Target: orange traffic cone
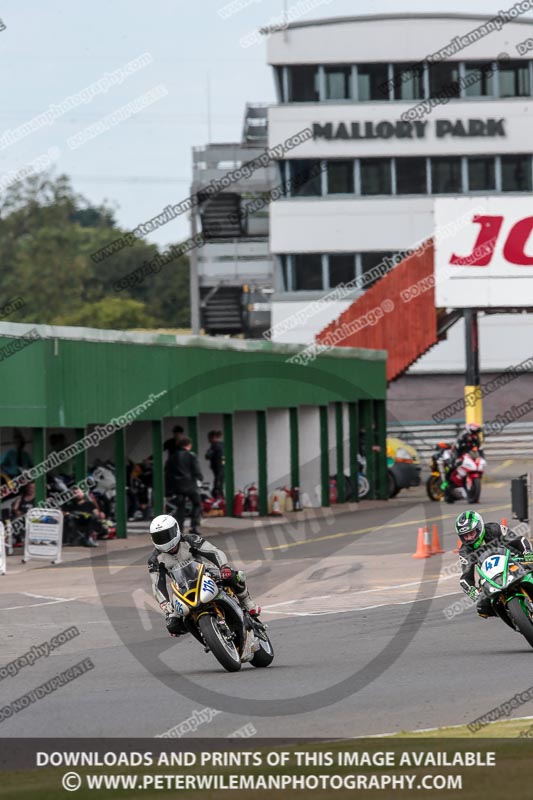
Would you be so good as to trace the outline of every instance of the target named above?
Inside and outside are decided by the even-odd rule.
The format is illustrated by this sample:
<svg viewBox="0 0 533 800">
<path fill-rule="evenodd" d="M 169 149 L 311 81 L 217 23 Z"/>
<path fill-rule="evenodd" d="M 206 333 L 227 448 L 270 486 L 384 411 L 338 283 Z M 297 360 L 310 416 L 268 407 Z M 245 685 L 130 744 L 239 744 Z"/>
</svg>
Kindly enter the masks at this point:
<svg viewBox="0 0 533 800">
<path fill-rule="evenodd" d="M 441 554 L 445 552 L 441 546 L 440 539 L 438 532 L 437 525 L 433 523 L 432 530 L 431 555 Z"/>
<path fill-rule="evenodd" d="M 431 556 L 429 541 L 429 533 L 427 527 L 424 529 L 420 527 L 418 530 L 417 545 L 416 550 L 412 557 L 418 559 L 423 559 L 427 558 Z"/>
<path fill-rule="evenodd" d="M 508 523 L 506 518 L 504 517 L 503 516 L 501 523 L 503 526 L 508 527 Z"/>
<path fill-rule="evenodd" d="M 462 543 L 459 537 L 457 540 L 457 543 L 455 548 L 454 548 L 452 552 L 457 553 L 458 553 Z"/>
</svg>

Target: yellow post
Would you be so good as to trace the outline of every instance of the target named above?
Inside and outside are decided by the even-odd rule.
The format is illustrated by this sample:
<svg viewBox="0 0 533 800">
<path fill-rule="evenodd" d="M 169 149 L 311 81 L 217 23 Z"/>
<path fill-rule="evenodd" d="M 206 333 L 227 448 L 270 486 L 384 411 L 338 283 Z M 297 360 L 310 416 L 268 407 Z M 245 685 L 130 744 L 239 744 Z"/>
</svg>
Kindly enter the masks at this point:
<svg viewBox="0 0 533 800">
<path fill-rule="evenodd" d="M 483 423 L 483 407 L 480 384 L 476 385 L 465 385 L 464 389 L 465 407 L 465 423 L 475 423 L 481 426 Z"/>
</svg>

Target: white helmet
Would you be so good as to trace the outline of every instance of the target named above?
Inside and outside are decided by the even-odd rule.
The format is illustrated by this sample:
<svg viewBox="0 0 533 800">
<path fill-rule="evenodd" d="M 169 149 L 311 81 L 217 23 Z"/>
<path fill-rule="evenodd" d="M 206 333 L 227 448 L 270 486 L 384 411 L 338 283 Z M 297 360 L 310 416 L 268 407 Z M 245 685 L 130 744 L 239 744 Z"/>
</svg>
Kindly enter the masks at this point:
<svg viewBox="0 0 533 800">
<path fill-rule="evenodd" d="M 152 520 L 150 527 L 150 533 L 153 544 L 160 552 L 168 552 L 178 547 L 181 537 L 179 526 L 175 518 L 170 515 L 159 515 Z"/>
</svg>

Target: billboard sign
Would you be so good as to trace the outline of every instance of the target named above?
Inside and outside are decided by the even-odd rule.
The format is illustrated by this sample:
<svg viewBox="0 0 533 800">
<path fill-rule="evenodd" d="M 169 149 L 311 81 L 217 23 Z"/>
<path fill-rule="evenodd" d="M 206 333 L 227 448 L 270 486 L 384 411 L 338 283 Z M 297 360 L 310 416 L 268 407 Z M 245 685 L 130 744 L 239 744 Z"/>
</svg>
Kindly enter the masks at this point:
<svg viewBox="0 0 533 800">
<path fill-rule="evenodd" d="M 516 307 L 533 306 L 533 208 L 529 197 L 508 197 L 497 195 L 488 197 L 442 198 L 435 200 L 434 212 L 435 230 L 435 286 L 437 306 L 452 308 Z"/>
<path fill-rule="evenodd" d="M 47 508 L 31 508 L 26 515 L 25 544 L 23 561 L 27 562 L 30 558 L 42 559 L 56 563 L 61 563 L 61 555 L 63 531 L 63 514 L 59 509 Z"/>
</svg>

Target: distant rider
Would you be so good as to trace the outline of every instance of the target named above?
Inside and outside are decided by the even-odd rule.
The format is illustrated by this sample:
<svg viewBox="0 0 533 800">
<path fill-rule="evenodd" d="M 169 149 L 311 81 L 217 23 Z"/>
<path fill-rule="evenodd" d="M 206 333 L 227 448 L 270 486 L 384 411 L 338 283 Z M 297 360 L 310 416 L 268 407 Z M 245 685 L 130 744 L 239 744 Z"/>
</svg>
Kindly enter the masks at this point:
<svg viewBox="0 0 533 800">
<path fill-rule="evenodd" d="M 495 522 L 484 523 L 482 516 L 476 511 L 467 510 L 457 517 L 455 523 L 455 530 L 461 542 L 459 557 L 462 572 L 460 583 L 462 589 L 476 604 L 478 614 L 483 617 L 496 616 L 489 598 L 484 595 L 475 585 L 476 571 L 476 566 L 480 561 L 480 548 L 499 546 L 506 547 L 522 556 L 529 556 L 528 560 L 533 561 L 533 553 L 530 542 L 527 538 L 518 536 L 506 526 Z"/>
<path fill-rule="evenodd" d="M 482 427 L 474 423 L 470 423 L 465 426 L 465 430 L 460 434 L 451 450 L 450 458 L 447 459 L 444 464 L 444 469 L 446 484 L 445 489 L 444 498 L 447 503 L 453 503 L 455 500 L 452 487 L 449 484 L 452 473 L 461 463 L 463 456 L 470 452 L 474 458 L 478 455 L 485 457 L 481 448 L 482 436 Z"/>
<path fill-rule="evenodd" d="M 465 429 L 457 439 L 454 448 L 454 455 L 456 460 L 466 453 L 476 449 L 478 450 L 480 455 L 483 457 L 482 442 L 482 427 L 475 423 L 470 423 L 465 426 Z"/>
<path fill-rule="evenodd" d="M 210 572 L 233 590 L 242 608 L 254 616 L 259 616 L 261 609 L 254 606 L 246 584 L 245 572 L 233 570 L 229 564 L 225 553 L 216 547 L 210 542 L 197 534 L 182 534 L 175 518 L 169 515 L 160 515 L 154 518 L 150 526 L 150 534 L 154 549 L 148 561 L 148 568 L 151 577 L 153 594 L 166 616 L 167 631 L 172 635 L 178 636 L 188 632 L 181 617 L 176 614 L 171 604 L 167 586 L 167 579 L 170 569 L 177 564 L 189 562 L 192 558 L 205 564 Z"/>
</svg>

